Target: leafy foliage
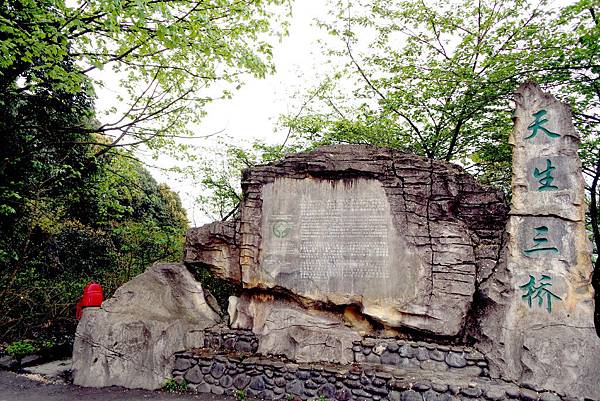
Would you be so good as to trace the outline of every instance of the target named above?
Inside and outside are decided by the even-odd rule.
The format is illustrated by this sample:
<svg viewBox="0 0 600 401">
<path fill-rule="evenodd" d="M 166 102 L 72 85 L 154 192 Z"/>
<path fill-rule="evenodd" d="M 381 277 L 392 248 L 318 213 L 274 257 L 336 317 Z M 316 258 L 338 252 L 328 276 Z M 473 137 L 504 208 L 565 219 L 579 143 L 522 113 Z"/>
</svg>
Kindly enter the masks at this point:
<svg viewBox="0 0 600 401">
<path fill-rule="evenodd" d="M 187 389 L 187 384 L 188 386 L 187 380 L 183 379 L 179 382 L 173 378 L 168 378 L 163 385 L 162 389 L 165 391 L 173 393 L 181 392 L 185 392 Z"/>
<path fill-rule="evenodd" d="M 178 259 L 183 236 L 187 223 L 177 196 L 166 187 L 160 187 L 140 164 L 121 151 L 97 157 L 91 142 L 107 140 L 84 130 L 94 123 L 93 102 L 87 92 L 69 93 L 40 84 L 36 88 L 24 91 L 14 82 L 3 80 L 0 101 L 0 132 L 4 141 L 0 151 L 0 271 L 0 304 L 4 312 L 0 324 L 3 339 L 20 338 L 24 336 L 60 336 L 73 330 L 74 321 L 72 308 L 86 283 L 91 279 L 103 283 L 108 293 L 155 260 Z M 64 127 L 80 127 L 84 129 L 68 129 Z"/>
<path fill-rule="evenodd" d="M 106 295 L 156 260 L 179 260 L 187 220 L 178 197 L 165 185 L 158 185 L 132 153 L 139 145 L 156 152 L 170 149 L 175 156 L 184 155 L 186 147 L 175 144 L 175 138 L 188 136 L 187 124 L 202 118 L 202 107 L 213 98 L 229 97 L 232 89 L 240 86 L 245 75 L 262 77 L 273 70 L 270 45 L 265 41 L 275 34 L 268 23 L 284 0 L 255 0 L 248 2 L 217 0 L 209 2 L 180 0 L 159 1 L 151 0 L 121 1 L 7 0 L 0 11 L 0 132 L 3 142 L 0 153 L 0 275 L 1 338 L 6 340 L 26 336 L 58 336 L 74 332 L 73 306 L 86 283 L 92 279 L 103 284 Z M 115 103 L 126 106 L 109 110 L 115 120 L 102 124 L 95 119 L 94 102 L 95 90 L 104 83 L 94 80 L 101 69 L 110 68 L 117 77 L 120 94 Z"/>
<path fill-rule="evenodd" d="M 171 149 L 174 157 L 187 147 L 175 144 L 175 137 L 191 135 L 187 127 L 190 122 L 197 122 L 203 116 L 202 107 L 214 98 L 230 97 L 232 90 L 241 86 L 244 76 L 262 77 L 273 70 L 271 48 L 266 40 L 277 35 L 269 23 L 285 0 L 256 0 L 245 2 L 230 0 L 198 1 L 176 0 L 161 1 L 149 0 L 123 1 L 90 0 L 84 1 L 46 0 L 8 0 L 0 13 L 0 67 L 2 78 L 10 82 L 19 81 L 21 90 L 37 92 L 39 87 L 48 87 L 53 91 L 75 94 L 90 88 L 89 81 L 101 70 L 109 68 L 117 79 L 108 83 L 112 89 L 120 88 L 116 101 L 120 106 L 107 111 L 115 116 L 112 122 L 88 128 L 111 136 L 111 140 L 97 142 L 99 155 L 110 151 L 115 147 L 135 147 L 143 144 L 153 150 Z M 68 67 L 70 62 L 80 65 L 81 69 Z M 96 80 L 95 87 L 103 86 L 102 81 Z"/>
<path fill-rule="evenodd" d="M 0 280 L 5 284 L 0 302 L 5 312 L 1 325 L 4 339 L 36 335 L 61 335 L 71 333 L 74 327 L 73 307 L 87 282 L 94 280 L 103 284 L 106 296 L 123 283 L 141 272 L 149 265 L 157 260 L 180 261 L 183 237 L 188 225 L 177 197 L 167 187 L 158 185 L 147 173 L 130 176 L 132 169 L 116 176 L 113 169 L 118 167 L 117 158 L 99 168 L 78 187 L 66 191 L 62 197 L 25 198 L 28 203 L 35 205 L 4 229 L 4 240 L 16 245 L 12 248 L 2 248 L 7 253 L 12 252 L 14 259 L 3 260 Z M 108 180 L 114 192 L 102 192 Z M 81 205 L 96 205 L 87 210 Z M 143 171 L 138 163 L 138 171 Z"/>
<path fill-rule="evenodd" d="M 7 346 L 5 350 L 7 354 L 12 356 L 17 359 L 21 359 L 26 356 L 36 353 L 43 354 L 47 353 L 56 348 L 56 344 L 51 340 L 36 340 L 32 341 L 15 341 L 11 343 Z"/>
<path fill-rule="evenodd" d="M 17 359 L 21 359 L 25 356 L 32 354 L 37 350 L 30 342 L 21 341 L 17 341 L 8 345 L 6 349 L 7 354 L 11 355 Z"/>
<path fill-rule="evenodd" d="M 552 16 L 547 2 L 531 2 L 526 0 L 479 2 L 445 0 L 436 2 L 376 1 L 362 7 L 356 2 L 336 1 L 336 19 L 320 23 L 339 42 L 326 51 L 333 58 L 347 60 L 346 66 L 322 84 L 320 93 L 302 116 L 283 121 L 293 128 L 297 136 L 328 143 L 366 143 L 403 149 L 429 158 L 460 161 L 474 172 L 484 175 L 488 182 L 505 184 L 508 176 L 497 171 L 510 160 L 510 152 L 505 140 L 512 125 L 510 119 L 510 102 L 512 94 L 520 82 L 533 78 L 542 83 L 555 82 L 562 75 L 553 68 L 561 61 L 549 39 L 554 31 L 548 21 Z M 339 83 L 342 79 L 354 82 L 350 96 L 342 97 Z M 372 33 L 366 42 L 359 33 Z M 362 52 L 355 49 L 369 49 Z"/>
<path fill-rule="evenodd" d="M 247 396 L 245 390 L 243 389 L 236 389 L 233 394 L 236 401 L 245 401 L 247 400 Z"/>
<path fill-rule="evenodd" d="M 267 163 L 281 158 L 286 154 L 307 148 L 303 145 L 297 144 L 286 146 L 275 146 L 267 145 L 260 141 L 256 141 L 250 147 L 238 146 L 225 143 L 221 148 L 212 152 L 212 158 L 203 161 L 201 168 L 203 177 L 200 183 L 204 194 L 198 197 L 197 202 L 206 214 L 218 220 L 226 220 L 234 215 L 241 200 L 240 180 L 242 171 L 257 164 Z"/>
</svg>

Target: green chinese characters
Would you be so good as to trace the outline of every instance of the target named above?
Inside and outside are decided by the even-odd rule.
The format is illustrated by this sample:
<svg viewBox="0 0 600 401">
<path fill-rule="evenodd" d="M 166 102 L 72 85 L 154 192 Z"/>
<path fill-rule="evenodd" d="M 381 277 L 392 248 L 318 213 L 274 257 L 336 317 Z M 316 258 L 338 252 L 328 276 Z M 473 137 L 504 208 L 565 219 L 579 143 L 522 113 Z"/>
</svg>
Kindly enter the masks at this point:
<svg viewBox="0 0 600 401">
<path fill-rule="evenodd" d="M 549 241 L 546 237 L 549 230 L 547 226 L 540 226 L 534 228 L 535 232 L 533 239 L 534 245 L 524 251 L 525 255 L 529 255 L 535 253 L 542 252 L 557 253 L 559 252 L 558 248 L 549 245 Z"/>
<path fill-rule="evenodd" d="M 546 110 L 543 109 L 531 115 L 536 119 L 527 127 L 532 133 L 524 139 L 531 139 L 537 136 L 539 131 L 543 132 L 546 135 L 551 138 L 557 138 L 561 136 L 561 135 L 548 130 L 548 129 L 543 126 L 548 122 L 548 119 L 543 119 L 541 118 L 547 114 Z"/>
<path fill-rule="evenodd" d="M 547 311 L 552 313 L 552 300 L 562 300 L 560 297 L 550 291 L 552 277 L 543 273 L 538 283 L 533 275 L 529 275 L 529 281 L 518 287 L 526 293 L 522 297 L 528 304 L 531 308 L 533 300 L 537 300 L 538 305 L 541 307 L 545 301 Z M 535 233 L 532 239 L 533 244 L 522 252 L 527 256 L 531 256 L 535 254 L 554 254 L 559 253 L 559 249 L 551 244 L 548 238 L 549 228 L 544 225 L 533 227 Z"/>
<path fill-rule="evenodd" d="M 533 172 L 533 177 L 537 179 L 540 185 L 537 189 L 539 191 L 559 190 L 558 186 L 552 184 L 555 178 L 552 173 L 557 167 L 552 165 L 552 161 L 549 159 L 545 159 L 546 165 L 544 171 L 536 167 Z M 549 120 L 543 117 L 547 114 L 547 110 L 542 109 L 533 114 L 534 120 L 527 128 L 532 133 L 524 139 L 534 139 L 538 134 L 540 132 L 551 138 L 558 138 L 562 135 L 551 131 L 544 127 L 544 126 Z"/>
<path fill-rule="evenodd" d="M 552 185 L 554 178 L 552 175 L 552 171 L 556 169 L 556 167 L 552 165 L 551 159 L 546 159 L 546 166 L 545 170 L 541 170 L 536 167 L 533 173 L 534 178 L 539 179 L 538 181 L 540 185 L 537 189 L 538 191 L 543 192 L 541 191 L 557 190 L 560 188 L 556 185 Z"/>
<path fill-rule="evenodd" d="M 550 314 L 552 311 L 552 300 L 562 300 L 560 297 L 550 291 L 550 287 L 552 287 L 552 279 L 549 275 L 543 274 L 542 275 L 538 285 L 534 276 L 529 275 L 529 281 L 518 287 L 526 293 L 521 298 L 526 301 L 531 308 L 533 300 L 537 300 L 538 306 L 541 307 L 546 303 L 546 309 Z"/>
<path fill-rule="evenodd" d="M 529 275 L 529 281 L 519 286 L 524 293 L 521 298 L 531 307 L 533 302 L 537 302 L 538 306 L 545 306 L 548 313 L 552 313 L 552 302 L 563 300 L 551 291 L 552 283 L 552 277 L 547 274 L 541 274 L 541 278 L 538 281 L 533 275 Z M 543 224 L 533 228 L 534 232 L 532 240 L 532 245 L 526 248 L 523 252 L 526 256 L 531 256 L 535 254 L 555 254 L 559 253 L 559 249 L 551 244 L 548 238 L 549 228 Z M 538 181 L 537 191 L 542 192 L 546 191 L 559 190 L 558 186 L 553 184 L 554 178 L 553 173 L 557 168 L 552 162 L 551 158 L 545 158 L 545 168 L 534 167 L 532 175 Z M 542 134 L 552 139 L 558 138 L 562 135 L 551 131 L 545 127 L 549 120 L 543 117 L 547 114 L 546 110 L 542 109 L 533 114 L 534 120 L 527 128 L 531 133 L 523 139 L 527 140 L 535 138 L 538 134 Z"/>
</svg>

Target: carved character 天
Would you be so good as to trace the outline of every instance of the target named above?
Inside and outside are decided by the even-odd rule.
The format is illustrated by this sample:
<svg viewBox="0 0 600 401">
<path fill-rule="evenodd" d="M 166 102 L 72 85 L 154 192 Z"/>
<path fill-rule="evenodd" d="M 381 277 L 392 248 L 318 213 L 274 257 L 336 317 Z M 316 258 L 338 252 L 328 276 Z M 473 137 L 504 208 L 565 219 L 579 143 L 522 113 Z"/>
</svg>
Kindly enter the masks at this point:
<svg viewBox="0 0 600 401">
<path fill-rule="evenodd" d="M 528 126 L 527 129 L 532 131 L 531 135 L 524 138 L 529 139 L 536 137 L 539 131 L 541 131 L 549 137 L 552 138 L 557 138 L 561 136 L 561 135 L 550 131 L 542 126 L 548 122 L 547 118 L 542 119 L 542 117 L 548 113 L 543 109 L 531 115 L 535 118 L 533 123 Z"/>
</svg>

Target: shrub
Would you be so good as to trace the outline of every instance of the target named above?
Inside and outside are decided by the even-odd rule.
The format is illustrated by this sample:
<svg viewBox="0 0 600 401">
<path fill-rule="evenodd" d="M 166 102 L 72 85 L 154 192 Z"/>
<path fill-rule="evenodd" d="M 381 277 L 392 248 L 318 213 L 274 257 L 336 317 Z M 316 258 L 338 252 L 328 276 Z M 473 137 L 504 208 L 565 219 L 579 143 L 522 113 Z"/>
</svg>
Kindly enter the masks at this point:
<svg viewBox="0 0 600 401">
<path fill-rule="evenodd" d="M 37 350 L 35 346 L 31 343 L 26 341 L 15 341 L 9 345 L 6 349 L 7 354 L 12 356 L 17 359 L 21 359 L 26 356 L 35 353 Z"/>
<path fill-rule="evenodd" d="M 235 399 L 238 401 L 246 401 L 247 398 L 245 390 L 241 389 L 237 390 L 235 390 L 233 394 Z"/>
<path fill-rule="evenodd" d="M 168 378 L 163 385 L 162 389 L 165 391 L 170 392 L 183 392 L 187 390 L 187 386 L 188 384 L 186 380 L 184 379 L 178 382 L 177 380 L 173 378 Z"/>
</svg>

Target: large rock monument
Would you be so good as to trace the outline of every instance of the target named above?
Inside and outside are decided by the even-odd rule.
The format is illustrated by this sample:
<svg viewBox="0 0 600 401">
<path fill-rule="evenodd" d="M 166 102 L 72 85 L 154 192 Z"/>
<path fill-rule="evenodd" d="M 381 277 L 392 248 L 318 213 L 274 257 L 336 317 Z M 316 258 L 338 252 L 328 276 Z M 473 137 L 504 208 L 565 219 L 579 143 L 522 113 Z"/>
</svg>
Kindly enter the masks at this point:
<svg viewBox="0 0 600 401">
<path fill-rule="evenodd" d="M 600 398 L 600 340 L 596 334 L 593 323 L 594 295 L 591 283 L 591 251 L 585 227 L 585 213 L 584 184 L 578 152 L 579 137 L 573 126 L 569 107 L 542 91 L 533 82 L 520 86 L 516 96 L 515 126 L 509 140 L 513 148 L 512 204 L 507 229 L 508 246 L 506 252 L 507 264 L 480 289 L 490 306 L 481 317 L 482 342 L 479 346 L 487 355 L 495 371 L 508 379 L 533 383 L 541 387 L 561 390 L 571 394 Z"/>
<path fill-rule="evenodd" d="M 462 398 L 531 401 L 570 401 L 574 397 L 600 400 L 600 340 L 594 332 L 590 252 L 584 224 L 585 208 L 581 168 L 577 153 L 579 139 L 572 125 L 569 108 L 530 83 L 520 86 L 516 98 L 515 127 L 510 139 L 514 152 L 512 203 L 509 208 L 501 191 L 481 185 L 461 167 L 397 151 L 362 145 L 336 145 L 287 156 L 278 162 L 245 170 L 242 179 L 243 198 L 235 218 L 191 229 L 186 238 L 184 265 L 156 266 L 124 286 L 101 309 L 87 311 L 78 328 L 75 350 L 75 381 L 79 384 L 156 388 L 169 376 L 196 391 L 230 395 L 237 390 L 265 400 L 292 398 L 307 400 L 319 396 L 340 401 L 450 401 Z M 236 284 L 239 291 L 229 298 L 227 324 L 222 323 L 185 267 L 207 269 L 216 277 Z"/>
<path fill-rule="evenodd" d="M 344 363 L 350 361 L 357 336 L 396 337 L 456 344 L 471 342 L 490 362 L 490 376 L 575 395 L 600 398 L 600 341 L 594 333 L 590 251 L 584 225 L 585 208 L 581 167 L 577 154 L 579 139 L 572 125 L 569 108 L 530 83 L 519 88 L 516 98 L 515 128 L 509 142 L 514 146 L 512 206 L 509 211 L 501 192 L 480 185 L 460 167 L 391 150 L 362 146 L 329 146 L 244 171 L 242 182 L 244 197 L 236 220 L 215 223 L 189 231 L 186 246 L 186 263 L 206 266 L 217 276 L 243 285 L 242 296 L 230 298 L 229 312 L 231 328 L 252 330 L 259 338 L 259 354 L 280 354 L 301 362 L 326 361 Z"/>
<path fill-rule="evenodd" d="M 219 277 L 241 282 L 248 291 L 238 300 L 233 300 L 232 323 L 235 327 L 261 328 L 267 316 L 257 316 L 268 310 L 272 313 L 286 304 L 298 306 L 308 314 L 319 314 L 328 319 L 333 310 L 342 328 L 349 326 L 362 334 L 375 333 L 394 335 L 404 330 L 421 332 L 425 336 L 457 337 L 464 331 L 478 281 L 491 273 L 498 262 L 507 211 L 501 192 L 482 187 L 459 167 L 391 150 L 362 146 L 339 145 L 320 148 L 313 152 L 288 156 L 279 162 L 246 170 L 243 179 L 244 199 L 238 221 L 217 223 L 189 231 L 186 249 L 186 262 L 206 265 Z M 297 319 L 289 319 L 290 328 L 298 324 Z M 239 260 L 229 257 L 239 253 Z M 267 309 L 259 304 L 271 304 Z"/>
</svg>

